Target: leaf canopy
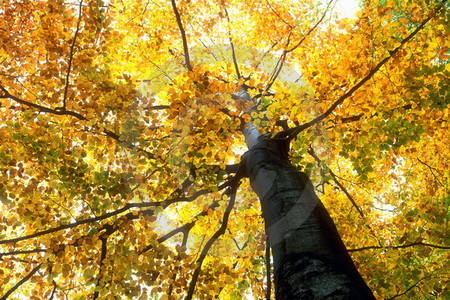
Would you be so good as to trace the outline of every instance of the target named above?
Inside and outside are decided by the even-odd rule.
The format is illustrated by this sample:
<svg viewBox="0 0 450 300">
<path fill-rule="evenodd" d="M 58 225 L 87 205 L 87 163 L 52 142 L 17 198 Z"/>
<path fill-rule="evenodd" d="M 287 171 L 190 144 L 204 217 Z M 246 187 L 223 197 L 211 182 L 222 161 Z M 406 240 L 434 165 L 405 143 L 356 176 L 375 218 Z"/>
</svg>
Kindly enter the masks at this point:
<svg viewBox="0 0 450 300">
<path fill-rule="evenodd" d="M 0 9 L 0 296 L 83 299 L 91 295 L 102 298 L 177 299 L 185 296 L 204 246 L 224 222 L 228 209 L 230 172 L 246 148 L 241 129 L 250 119 L 267 134 L 283 131 L 282 125 L 299 129 L 291 145 L 291 160 L 311 177 L 363 276 L 379 298 L 402 297 L 448 298 L 449 222 L 449 86 L 448 3 L 444 1 L 365 1 L 355 19 L 332 19 L 333 1 L 321 5 L 316 1 L 256 0 L 184 1 L 140 0 L 29 1 L 3 0 Z M 225 230 L 207 252 L 194 290 L 197 298 L 241 299 L 248 295 L 263 299 L 267 288 L 264 226 L 258 200 L 245 180 L 239 189 Z M 248 115 L 249 104 L 231 97 L 245 83 L 259 110 Z"/>
</svg>

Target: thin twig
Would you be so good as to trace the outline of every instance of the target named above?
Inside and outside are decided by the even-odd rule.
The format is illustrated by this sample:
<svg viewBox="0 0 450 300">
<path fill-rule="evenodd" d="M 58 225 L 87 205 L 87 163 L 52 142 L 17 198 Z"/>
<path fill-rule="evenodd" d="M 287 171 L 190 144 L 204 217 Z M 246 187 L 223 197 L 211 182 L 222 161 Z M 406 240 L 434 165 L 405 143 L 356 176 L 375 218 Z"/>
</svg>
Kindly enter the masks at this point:
<svg viewBox="0 0 450 300">
<path fill-rule="evenodd" d="M 432 167 L 426 163 L 421 160 L 417 156 L 417 159 L 419 162 L 427 167 L 428 167 L 428 168 L 435 179 L 439 184 L 440 186 L 444 187 L 444 185 L 439 179 L 434 172 L 433 169 L 437 171 L 439 173 L 441 173 L 437 169 Z"/>
<path fill-rule="evenodd" d="M 432 244 L 420 242 L 416 242 L 412 243 L 403 245 L 383 246 L 367 246 L 359 248 L 351 249 L 346 250 L 349 252 L 355 252 L 367 250 L 384 249 L 399 249 L 412 247 L 417 246 L 421 246 L 439 249 L 450 249 L 450 246 L 445 246 Z"/>
<path fill-rule="evenodd" d="M 360 216 L 361 216 L 364 220 L 365 216 L 360 208 L 356 203 L 354 199 L 350 194 L 346 188 L 338 181 L 336 176 L 332 170 L 328 168 L 328 170 L 333 179 L 333 180 L 336 184 L 344 193 L 358 212 Z M 321 160 L 317 156 L 312 148 L 311 147 L 308 151 L 309 154 L 320 164 L 322 164 Z"/>
<path fill-rule="evenodd" d="M 414 288 L 422 281 L 429 278 L 428 276 L 426 277 L 424 277 L 420 279 L 412 285 L 409 287 L 403 292 L 391 297 L 387 298 L 385 298 L 385 300 L 389 300 L 394 299 L 403 295 L 404 295 L 412 289 Z"/>
</svg>

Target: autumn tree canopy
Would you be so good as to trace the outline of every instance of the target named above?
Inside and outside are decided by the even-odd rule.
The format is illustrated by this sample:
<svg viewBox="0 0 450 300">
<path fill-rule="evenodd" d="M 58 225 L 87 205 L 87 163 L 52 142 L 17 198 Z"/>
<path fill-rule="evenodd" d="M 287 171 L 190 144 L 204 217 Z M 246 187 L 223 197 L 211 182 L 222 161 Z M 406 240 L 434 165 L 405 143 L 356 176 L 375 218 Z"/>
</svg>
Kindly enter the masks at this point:
<svg viewBox="0 0 450 300">
<path fill-rule="evenodd" d="M 449 298 L 449 206 L 450 202 L 449 115 L 449 4 L 444 0 L 408 1 L 386 0 L 365 1 L 355 18 L 336 20 L 333 15 L 334 0 L 322 3 L 315 1 L 258 0 L 254 1 L 146 0 L 2 0 L 0 10 L 0 297 L 36 299 L 129 299 L 180 299 L 189 295 L 201 299 L 222 299 L 265 298 L 271 291 L 270 262 L 259 200 L 244 178 L 236 192 L 237 174 L 242 155 L 247 149 L 242 131 L 250 120 L 262 132 L 272 136 L 281 132 L 291 137 L 289 160 L 308 175 L 333 219 L 362 276 L 378 298 Z M 234 96 L 245 86 L 252 101 Z"/>
</svg>

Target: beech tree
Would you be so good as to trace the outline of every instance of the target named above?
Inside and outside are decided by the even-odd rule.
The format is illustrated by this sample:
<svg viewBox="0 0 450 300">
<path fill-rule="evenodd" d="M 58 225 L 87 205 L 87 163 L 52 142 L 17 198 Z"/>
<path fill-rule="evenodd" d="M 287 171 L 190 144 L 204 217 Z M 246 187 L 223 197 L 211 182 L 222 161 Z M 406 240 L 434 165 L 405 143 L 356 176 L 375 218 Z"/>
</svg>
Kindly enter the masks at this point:
<svg viewBox="0 0 450 300">
<path fill-rule="evenodd" d="M 449 220 L 449 92 L 448 1 L 364 1 L 355 18 L 335 19 L 335 1 L 229 0 L 208 1 L 192 0 L 85 0 L 53 1 L 3 0 L 0 6 L 0 293 L 1 299 L 214 299 L 295 299 L 448 298 Z"/>
</svg>

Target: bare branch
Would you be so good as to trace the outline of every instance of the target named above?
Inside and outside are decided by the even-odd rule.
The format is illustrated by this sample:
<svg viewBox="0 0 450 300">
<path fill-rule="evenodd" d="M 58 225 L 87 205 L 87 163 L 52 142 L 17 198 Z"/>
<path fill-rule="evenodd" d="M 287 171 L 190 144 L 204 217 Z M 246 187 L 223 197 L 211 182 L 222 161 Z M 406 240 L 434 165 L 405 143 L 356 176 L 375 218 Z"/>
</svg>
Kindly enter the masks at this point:
<svg viewBox="0 0 450 300">
<path fill-rule="evenodd" d="M 265 253 L 266 276 L 266 300 L 270 300 L 271 298 L 271 289 L 272 291 L 271 284 L 272 284 L 271 277 L 271 261 L 270 245 L 269 238 L 267 235 L 265 241 L 266 246 Z"/>
<path fill-rule="evenodd" d="M 358 212 L 360 216 L 364 219 L 365 217 L 362 211 L 358 205 L 356 203 L 354 199 L 350 194 L 346 188 L 338 181 L 336 176 L 332 170 L 328 168 L 328 170 L 333 179 L 333 180 L 336 184 L 344 193 Z M 318 164 L 322 164 L 321 160 L 319 158 L 315 153 L 312 147 L 308 150 L 308 154 L 309 154 L 315 159 Z"/>
<path fill-rule="evenodd" d="M 24 283 L 28 280 L 37 272 L 38 272 L 41 267 L 42 264 L 40 264 L 33 269 L 23 278 L 17 283 L 0 298 L 1 299 L 6 299 L 16 290 Z"/>
<path fill-rule="evenodd" d="M 383 66 L 408 42 L 431 20 L 433 15 L 430 15 L 412 32 L 405 38 L 400 42 L 400 45 L 391 51 L 389 51 L 389 55 L 382 60 L 364 77 L 355 85 L 349 90 L 340 97 L 321 115 L 315 118 L 311 121 L 307 123 L 292 128 L 283 132 L 279 133 L 279 136 L 288 136 L 293 139 L 302 131 L 322 121 L 330 115 L 333 111 L 356 91 L 374 76 L 382 66 Z M 442 5 L 441 5 L 436 12 L 442 8 Z"/>
<path fill-rule="evenodd" d="M 48 113 L 56 115 L 67 116 L 72 116 L 82 121 L 88 121 L 88 119 L 79 113 L 61 108 L 56 108 L 54 109 L 30 102 L 24 100 L 14 96 L 7 91 L 3 86 L 0 86 L 0 89 L 3 93 L 3 95 L 0 95 L 0 99 L 9 99 L 19 103 L 26 106 L 36 109 L 40 112 Z M 134 148 L 141 152 L 146 153 L 147 157 L 152 159 L 156 157 L 153 154 L 142 148 L 137 147 L 131 143 L 125 142 L 121 140 L 119 135 L 112 131 L 105 128 L 101 131 L 107 136 L 114 139 L 120 143 L 125 143 L 128 148 L 132 149 Z M 96 129 L 99 127 L 95 126 L 92 128 Z"/>
<path fill-rule="evenodd" d="M 403 292 L 391 297 L 385 299 L 385 300 L 389 300 L 394 299 L 403 295 L 404 295 L 412 289 L 416 287 L 420 282 L 431 277 L 428 276 L 426 277 L 424 277 L 420 279 L 409 287 Z"/>
<path fill-rule="evenodd" d="M 183 27 L 182 21 L 178 9 L 177 9 L 175 0 L 171 0 L 172 7 L 175 14 L 176 19 L 180 32 L 182 39 L 186 68 L 190 71 L 194 70 L 193 69 L 191 65 L 187 40 L 186 33 Z"/>
<path fill-rule="evenodd" d="M 346 250 L 349 252 L 355 252 L 367 250 L 382 249 L 399 249 L 412 247 L 417 246 L 421 246 L 433 248 L 442 249 L 450 249 L 450 246 L 444 246 L 426 243 L 420 242 L 414 242 L 409 244 L 392 246 L 368 246 L 359 248 L 351 249 Z"/>
<path fill-rule="evenodd" d="M 102 268 L 104 264 L 104 260 L 106 259 L 107 251 L 107 243 L 108 235 L 107 235 L 109 232 L 105 233 L 103 233 L 101 237 L 100 236 L 101 246 L 101 253 L 100 258 L 98 275 L 97 282 L 97 287 L 101 286 L 100 285 L 100 282 L 103 276 L 102 272 Z M 93 298 L 94 300 L 98 298 L 99 296 L 99 290 L 96 290 L 93 295 Z M 111 228 L 112 230 L 112 225 Z"/>
<path fill-rule="evenodd" d="M 240 80 L 241 76 L 239 69 L 236 55 L 234 45 L 232 39 L 231 31 L 229 29 L 228 32 L 229 40 L 230 44 L 232 53 L 232 57 L 238 80 L 239 78 Z M 224 5 L 224 9 L 228 24 L 232 23 L 230 21 L 228 11 L 225 6 L 225 3 Z"/>
<path fill-rule="evenodd" d="M 224 213 L 220 228 L 215 232 L 213 236 L 208 240 L 203 249 L 199 257 L 196 262 L 196 268 L 194 271 L 191 281 L 189 285 L 188 293 L 185 300 L 191 300 L 193 296 L 198 278 L 200 274 L 201 270 L 202 264 L 207 254 L 212 246 L 219 237 L 224 234 L 228 225 L 228 220 L 235 203 L 236 195 L 240 180 L 239 176 L 234 178 L 237 178 L 229 188 L 229 194 L 230 200 L 228 205 Z"/>
<path fill-rule="evenodd" d="M 24 254 L 29 254 L 36 253 L 47 252 L 47 249 L 33 249 L 31 250 L 22 250 L 12 251 L 8 252 L 0 253 L 0 259 L 4 256 L 8 256 Z"/>
<path fill-rule="evenodd" d="M 430 171 L 433 176 L 440 186 L 444 187 L 444 185 L 439 179 L 434 172 L 435 169 L 438 173 L 439 171 L 437 169 L 432 167 L 426 163 L 421 160 L 417 157 L 417 160 L 422 164 L 426 166 Z"/>
<path fill-rule="evenodd" d="M 80 28 L 82 12 L 82 6 L 83 0 L 81 0 L 79 4 L 78 20 L 72 43 L 70 49 L 68 64 L 68 66 L 65 80 L 65 84 L 63 100 L 63 105 L 62 107 L 64 111 L 66 108 L 66 104 L 70 79 L 70 72 L 71 72 L 75 46 L 76 41 Z"/>
</svg>

